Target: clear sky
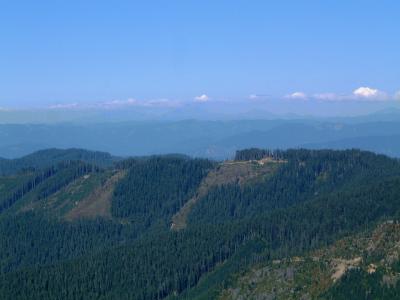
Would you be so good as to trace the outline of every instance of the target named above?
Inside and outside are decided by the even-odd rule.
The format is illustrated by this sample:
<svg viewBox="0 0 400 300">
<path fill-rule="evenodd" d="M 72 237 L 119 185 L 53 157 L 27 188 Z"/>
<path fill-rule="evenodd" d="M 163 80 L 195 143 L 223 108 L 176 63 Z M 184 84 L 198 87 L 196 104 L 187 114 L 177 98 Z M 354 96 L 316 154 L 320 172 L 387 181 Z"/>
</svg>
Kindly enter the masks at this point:
<svg viewBox="0 0 400 300">
<path fill-rule="evenodd" d="M 226 101 L 265 99 L 286 99 L 336 101 L 364 99 L 393 101 L 400 88 L 400 1 L 339 0 L 301 1 L 238 1 L 187 1 L 110 1 L 68 0 L 8 1 L 0 0 L 0 107 L 13 107 L 59 105 L 77 105 L 95 103 L 120 104 L 124 102 L 131 104 L 153 101 L 159 103 Z"/>
</svg>

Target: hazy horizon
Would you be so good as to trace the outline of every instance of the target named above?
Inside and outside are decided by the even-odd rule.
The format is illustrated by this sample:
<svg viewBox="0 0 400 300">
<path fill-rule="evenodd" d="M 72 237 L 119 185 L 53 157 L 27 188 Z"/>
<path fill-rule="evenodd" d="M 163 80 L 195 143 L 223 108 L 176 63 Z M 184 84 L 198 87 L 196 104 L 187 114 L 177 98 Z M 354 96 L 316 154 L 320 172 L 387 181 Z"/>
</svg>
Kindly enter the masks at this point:
<svg viewBox="0 0 400 300">
<path fill-rule="evenodd" d="M 391 114 L 400 116 L 400 103 L 389 103 L 373 102 L 361 105 L 355 102 L 343 104 L 339 103 L 333 103 L 311 102 L 295 104 L 288 101 L 271 100 L 267 102 L 248 103 L 241 101 L 232 102 L 224 101 L 203 104 L 191 103 L 181 103 L 175 106 L 166 106 L 154 104 L 150 105 L 141 104 L 137 105 L 122 105 L 111 107 L 100 103 L 89 105 L 76 105 L 72 107 L 58 107 L 16 108 L 0 109 L 0 124 L 15 123 L 51 123 L 74 122 L 103 122 L 150 121 L 178 121 L 190 119 L 199 120 L 246 120 L 308 119 L 352 118 Z M 342 109 L 344 104 L 347 109 Z"/>
</svg>

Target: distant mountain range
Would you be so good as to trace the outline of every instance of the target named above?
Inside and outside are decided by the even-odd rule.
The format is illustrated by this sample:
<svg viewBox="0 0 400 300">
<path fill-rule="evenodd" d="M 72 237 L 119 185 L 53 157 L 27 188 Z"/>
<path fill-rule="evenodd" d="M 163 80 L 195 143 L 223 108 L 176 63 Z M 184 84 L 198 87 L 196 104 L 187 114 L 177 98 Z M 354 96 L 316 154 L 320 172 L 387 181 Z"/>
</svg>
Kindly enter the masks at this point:
<svg viewBox="0 0 400 300">
<path fill-rule="evenodd" d="M 0 124 L 0 157 L 9 158 L 19 157 L 44 148 L 77 148 L 94 149 L 111 153 L 118 156 L 130 156 L 172 153 L 180 153 L 192 156 L 220 159 L 231 158 L 236 150 L 250 147 L 277 148 L 332 148 L 336 149 L 355 148 L 374 151 L 396 157 L 400 157 L 400 115 L 395 109 L 370 116 L 351 118 L 301 119 L 247 120 L 211 121 L 203 120 L 159 121 L 84 123 L 30 124 Z"/>
<path fill-rule="evenodd" d="M 45 107 L 10 109 L 0 108 L 0 124 L 9 123 L 22 123 L 26 124 L 33 123 L 58 123 L 63 122 L 86 123 L 142 121 L 180 121 L 189 119 L 204 120 L 250 120 L 259 119 L 266 120 L 283 119 L 287 120 L 300 119 L 319 119 L 324 118 L 333 121 L 347 121 L 351 118 L 354 122 L 385 121 L 394 121 L 400 119 L 400 101 L 393 101 L 389 102 L 381 101 L 362 102 L 352 101 L 343 102 L 337 101 L 301 101 L 270 99 L 215 100 L 204 102 L 180 101 L 170 101 L 165 99 L 157 101 L 122 101 L 98 103 L 83 103 L 61 104 Z"/>
</svg>

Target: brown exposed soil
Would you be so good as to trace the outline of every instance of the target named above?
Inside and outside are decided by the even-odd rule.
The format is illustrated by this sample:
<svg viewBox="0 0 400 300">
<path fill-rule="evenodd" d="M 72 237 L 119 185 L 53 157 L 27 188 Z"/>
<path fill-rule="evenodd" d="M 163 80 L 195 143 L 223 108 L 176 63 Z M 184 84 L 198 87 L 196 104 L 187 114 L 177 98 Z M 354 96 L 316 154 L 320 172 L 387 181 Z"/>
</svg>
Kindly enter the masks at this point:
<svg viewBox="0 0 400 300">
<path fill-rule="evenodd" d="M 77 203 L 75 207 L 66 214 L 64 218 L 68 221 L 71 221 L 82 218 L 97 218 L 95 217 L 111 218 L 111 202 L 112 196 L 116 182 L 122 178 L 125 174 L 125 172 L 121 171 L 115 174 L 108 179 L 103 185 L 97 188 L 87 197 L 81 201 Z"/>
<path fill-rule="evenodd" d="M 337 258 L 332 260 L 331 265 L 332 263 L 333 270 L 334 272 L 331 277 L 334 282 L 341 278 L 346 272 L 349 269 L 356 267 L 362 262 L 362 258 L 361 257 L 357 257 L 349 260 Z"/>
</svg>

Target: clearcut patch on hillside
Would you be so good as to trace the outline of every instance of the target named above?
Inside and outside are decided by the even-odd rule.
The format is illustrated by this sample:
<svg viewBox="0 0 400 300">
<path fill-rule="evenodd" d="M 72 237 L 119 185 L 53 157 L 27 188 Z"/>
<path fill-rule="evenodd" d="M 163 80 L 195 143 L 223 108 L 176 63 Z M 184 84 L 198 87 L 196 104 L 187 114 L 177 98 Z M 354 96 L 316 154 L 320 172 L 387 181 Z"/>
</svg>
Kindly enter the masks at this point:
<svg viewBox="0 0 400 300">
<path fill-rule="evenodd" d="M 95 189 L 86 197 L 82 200 L 74 203 L 75 207 L 68 212 L 65 216 L 64 219 L 68 221 L 72 221 L 77 219 L 86 218 L 92 218 L 101 217 L 111 219 L 111 202 L 114 189 L 116 183 L 125 175 L 125 171 L 118 171 L 109 178 L 101 185 Z"/>
<path fill-rule="evenodd" d="M 192 209 L 201 198 L 205 196 L 212 187 L 236 183 L 242 186 L 247 183 L 254 181 L 261 180 L 273 174 L 280 164 L 287 162 L 283 160 L 275 160 L 269 157 L 260 160 L 242 161 L 226 161 L 217 166 L 215 169 L 210 171 L 208 175 L 204 178 L 194 196 L 186 202 L 182 208 L 172 217 L 171 230 L 180 230 L 186 228 L 188 215 Z"/>
<path fill-rule="evenodd" d="M 112 175 L 111 172 L 102 172 L 96 173 L 87 174 L 76 179 L 52 194 L 39 200 L 27 194 L 24 200 L 24 204 L 19 210 L 20 213 L 29 211 L 44 214 L 50 217 L 62 218 L 81 201 L 87 197 L 105 181 Z"/>
</svg>

